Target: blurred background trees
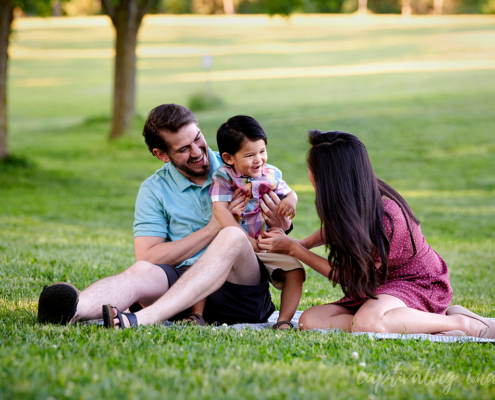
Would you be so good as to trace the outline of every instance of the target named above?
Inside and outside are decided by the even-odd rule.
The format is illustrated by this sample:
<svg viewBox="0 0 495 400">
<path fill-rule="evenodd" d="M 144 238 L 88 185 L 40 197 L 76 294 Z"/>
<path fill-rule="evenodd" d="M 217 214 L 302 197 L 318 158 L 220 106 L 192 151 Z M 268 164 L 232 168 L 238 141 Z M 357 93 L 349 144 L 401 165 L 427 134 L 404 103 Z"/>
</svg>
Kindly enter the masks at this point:
<svg viewBox="0 0 495 400">
<path fill-rule="evenodd" d="M 70 16 L 108 14 L 116 30 L 116 45 L 113 124 L 110 137 L 118 137 L 126 131 L 134 114 L 135 92 L 136 56 L 137 34 L 143 17 L 146 12 L 176 14 L 275 14 L 288 15 L 292 13 L 350 13 L 357 12 L 419 14 L 472 14 L 476 13 L 495 14 L 495 0 L 0 0 L 0 160 L 7 158 L 9 154 L 7 142 L 7 113 L 6 108 L 8 49 L 12 23 L 15 16 Z"/>
<path fill-rule="evenodd" d="M 137 36 L 143 17 L 155 0 L 102 0 L 103 7 L 111 19 L 116 32 L 115 46 L 116 50 L 114 76 L 114 87 L 113 110 L 112 126 L 110 134 L 111 139 L 119 137 L 129 129 L 131 120 L 135 112 L 135 89 Z"/>
<path fill-rule="evenodd" d="M 244 14 L 278 14 L 305 13 L 352 13 L 358 10 L 358 0 L 161 0 L 154 11 L 175 14 L 195 13 L 200 14 L 230 14 L 229 9 L 233 8 L 235 13 Z M 459 14 L 482 13 L 491 14 L 495 13 L 495 0 L 369 0 L 360 2 L 366 6 L 372 13 L 401 13 L 405 4 L 410 7 L 410 14 Z"/>
<path fill-rule="evenodd" d="M 22 14 L 24 12 L 36 15 L 51 15 L 53 12 L 51 0 L 0 0 L 0 160 L 6 159 L 10 156 L 7 139 L 7 78 L 8 56 L 8 49 L 14 16 Z"/>
</svg>

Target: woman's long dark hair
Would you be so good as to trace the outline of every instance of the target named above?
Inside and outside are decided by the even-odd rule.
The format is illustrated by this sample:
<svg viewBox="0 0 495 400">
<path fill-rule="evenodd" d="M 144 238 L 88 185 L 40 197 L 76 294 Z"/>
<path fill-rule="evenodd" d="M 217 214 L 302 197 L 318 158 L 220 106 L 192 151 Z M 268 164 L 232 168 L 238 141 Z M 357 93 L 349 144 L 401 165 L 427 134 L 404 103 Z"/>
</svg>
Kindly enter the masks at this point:
<svg viewBox="0 0 495 400">
<path fill-rule="evenodd" d="M 390 246 L 383 223 L 383 216 L 388 217 L 392 225 L 392 236 L 394 227 L 392 218 L 384 211 L 382 196 L 389 198 L 397 203 L 401 209 L 407 222 L 415 255 L 416 251 L 409 219 L 419 224 L 408 204 L 394 189 L 376 177 L 364 145 L 357 137 L 347 132 L 337 131 L 324 132 L 317 130 L 309 130 L 309 141 L 312 146 L 308 154 L 308 166 L 315 180 L 316 192 L 316 206 L 323 230 L 326 247 L 329 252 L 328 260 L 333 266 L 328 278 L 336 284 L 340 284 L 345 294 L 355 300 L 363 301 L 367 298 L 375 298 L 378 281 L 375 266 L 375 257 L 379 254 L 381 258 L 382 281 L 386 280 L 387 275 Z"/>
</svg>

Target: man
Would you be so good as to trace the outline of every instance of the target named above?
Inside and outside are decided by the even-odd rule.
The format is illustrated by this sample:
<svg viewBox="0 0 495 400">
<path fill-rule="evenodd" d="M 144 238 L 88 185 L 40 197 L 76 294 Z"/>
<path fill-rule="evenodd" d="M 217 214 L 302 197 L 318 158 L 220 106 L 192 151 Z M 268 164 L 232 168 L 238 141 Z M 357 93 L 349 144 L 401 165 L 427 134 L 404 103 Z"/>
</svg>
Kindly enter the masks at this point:
<svg viewBox="0 0 495 400">
<path fill-rule="evenodd" d="M 192 112 L 186 108 L 175 104 L 164 104 L 152 110 L 145 124 L 143 134 L 150 151 L 166 164 L 142 184 L 136 202 L 134 227 L 136 263 L 118 275 L 108 277 L 94 283 L 80 293 L 74 286 L 66 283 L 57 283 L 44 288 L 39 300 L 38 318 L 39 322 L 64 323 L 102 318 L 102 306 L 109 304 L 105 311 L 113 313 L 108 318 L 114 323 L 127 326 L 155 324 L 171 318 L 208 296 L 203 317 L 209 323 L 250 323 L 265 322 L 275 309 L 270 297 L 267 272 L 255 255 L 245 235 L 240 228 L 230 227 L 223 230 L 212 215 L 212 207 L 208 191 L 213 171 L 221 164 L 220 156 L 209 149 Z M 290 220 L 277 214 L 279 198 L 271 192 L 262 206 L 268 226 L 288 230 L 291 226 Z M 145 308 L 129 316 L 120 317 L 118 310 L 124 310 L 136 303 Z M 246 197 L 239 195 L 231 204 L 231 210 L 242 207 Z"/>
</svg>

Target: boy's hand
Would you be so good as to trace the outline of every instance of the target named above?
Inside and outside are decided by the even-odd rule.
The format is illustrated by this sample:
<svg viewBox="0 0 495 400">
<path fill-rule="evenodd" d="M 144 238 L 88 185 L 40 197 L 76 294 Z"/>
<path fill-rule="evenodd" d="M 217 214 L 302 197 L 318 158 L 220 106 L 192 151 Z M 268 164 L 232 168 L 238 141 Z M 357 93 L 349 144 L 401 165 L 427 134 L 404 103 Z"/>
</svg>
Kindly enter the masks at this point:
<svg viewBox="0 0 495 400">
<path fill-rule="evenodd" d="M 286 197 L 281 201 L 279 205 L 278 214 L 289 218 L 292 219 L 295 217 L 296 213 L 296 202 L 292 199 Z"/>
</svg>

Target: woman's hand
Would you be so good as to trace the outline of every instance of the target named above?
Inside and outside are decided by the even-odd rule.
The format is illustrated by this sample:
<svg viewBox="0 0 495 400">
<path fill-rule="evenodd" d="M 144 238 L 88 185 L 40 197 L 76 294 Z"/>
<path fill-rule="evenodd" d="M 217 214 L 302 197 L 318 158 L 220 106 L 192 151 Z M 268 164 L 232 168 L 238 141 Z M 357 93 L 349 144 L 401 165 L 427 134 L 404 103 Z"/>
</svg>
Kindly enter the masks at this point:
<svg viewBox="0 0 495 400">
<path fill-rule="evenodd" d="M 259 236 L 257 240 L 258 244 L 258 248 L 262 251 L 266 250 L 269 252 L 277 253 L 290 254 L 293 246 L 297 241 L 287 236 L 282 229 L 278 228 L 273 228 L 268 232 L 266 232 Z"/>
</svg>

